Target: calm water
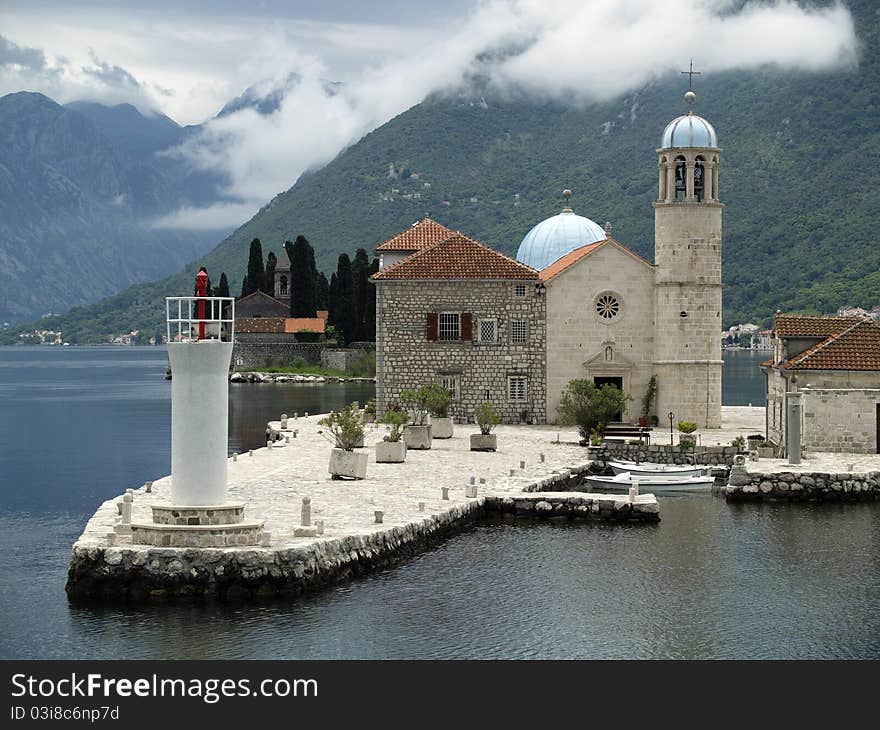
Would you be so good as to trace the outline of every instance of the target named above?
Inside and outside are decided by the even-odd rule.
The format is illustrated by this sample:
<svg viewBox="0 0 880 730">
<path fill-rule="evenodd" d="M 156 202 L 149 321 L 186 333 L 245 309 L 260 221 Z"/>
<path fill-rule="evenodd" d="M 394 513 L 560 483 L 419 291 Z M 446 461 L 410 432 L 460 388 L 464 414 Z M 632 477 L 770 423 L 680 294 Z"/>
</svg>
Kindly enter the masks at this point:
<svg viewBox="0 0 880 730">
<path fill-rule="evenodd" d="M 515 522 L 487 522 L 398 567 L 297 601 L 239 605 L 69 606 L 63 591 L 70 546 L 99 502 L 169 470 L 169 384 L 164 381 L 165 354 L 159 349 L 0 349 L 0 549 L 0 658 L 331 658 L 880 657 L 880 509 L 870 504 L 841 507 L 732 506 L 708 495 L 663 499 L 663 520 L 658 526 L 546 525 Z M 230 390 L 231 451 L 262 444 L 265 421 L 283 411 L 316 412 L 369 396 L 369 386 L 279 386 L 242 384 Z M 758 386 L 748 380 L 745 353 L 736 353 L 739 385 L 730 402 L 757 403 Z"/>
</svg>

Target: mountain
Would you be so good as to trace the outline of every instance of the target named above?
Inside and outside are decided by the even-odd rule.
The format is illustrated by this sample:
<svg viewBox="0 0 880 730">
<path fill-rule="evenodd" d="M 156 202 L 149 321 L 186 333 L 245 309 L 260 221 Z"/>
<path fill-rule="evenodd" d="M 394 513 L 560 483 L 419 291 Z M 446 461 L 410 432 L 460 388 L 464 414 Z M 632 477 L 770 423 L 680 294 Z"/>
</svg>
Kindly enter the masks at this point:
<svg viewBox="0 0 880 730">
<path fill-rule="evenodd" d="M 159 216 L 189 202 L 196 205 L 213 198 L 213 185 L 203 173 L 191 173 L 179 160 L 154 154 L 159 148 L 179 142 L 188 132 L 166 118 L 143 117 L 132 106 L 109 107 L 75 104 L 64 107 L 39 93 L 19 92 L 0 97 L 0 322 L 28 320 L 47 312 L 61 312 L 117 292 L 131 284 L 167 275 L 216 244 L 216 233 L 158 230 L 150 224 Z"/>
<path fill-rule="evenodd" d="M 244 109 L 252 109 L 262 115 L 268 115 L 277 111 L 281 106 L 286 96 L 295 90 L 302 81 L 302 76 L 295 72 L 291 72 L 278 83 L 262 83 L 249 86 L 242 94 L 226 103 L 216 115 L 217 119 Z M 342 86 L 342 82 L 325 81 L 320 82 L 324 91 L 329 97 L 337 94 Z"/>
<path fill-rule="evenodd" d="M 653 258 L 653 200 L 658 192 L 656 146 L 665 124 L 683 111 L 681 78 L 673 73 L 612 102 L 573 107 L 508 94 L 502 98 L 484 89 L 457 96 L 435 96 L 399 115 L 341 153 L 323 169 L 305 175 L 205 256 L 170 278 L 132 289 L 92 307 L 86 307 L 56 321 L 68 336 L 83 342 L 131 326 L 154 330 L 163 315 L 162 296 L 190 291 L 197 266 L 204 263 L 214 277 L 225 270 L 235 291 L 244 271 L 250 239 L 260 237 L 265 252 L 302 233 L 315 245 L 319 267 L 330 270 L 340 252 L 372 247 L 429 211 L 437 219 L 512 255 L 530 226 L 559 210 L 561 189 L 574 189 L 574 210 L 603 224 L 611 220 L 615 237 L 645 256 Z M 880 303 L 880 248 L 876 244 L 880 215 L 880 66 L 880 15 L 872 1 L 850 1 L 861 43 L 859 66 L 825 73 L 804 73 L 773 67 L 701 75 L 695 110 L 714 123 L 723 149 L 719 194 L 726 205 L 724 225 L 724 323 L 752 320 L 767 323 L 776 309 L 827 312 L 847 303 L 864 306 Z"/>
</svg>

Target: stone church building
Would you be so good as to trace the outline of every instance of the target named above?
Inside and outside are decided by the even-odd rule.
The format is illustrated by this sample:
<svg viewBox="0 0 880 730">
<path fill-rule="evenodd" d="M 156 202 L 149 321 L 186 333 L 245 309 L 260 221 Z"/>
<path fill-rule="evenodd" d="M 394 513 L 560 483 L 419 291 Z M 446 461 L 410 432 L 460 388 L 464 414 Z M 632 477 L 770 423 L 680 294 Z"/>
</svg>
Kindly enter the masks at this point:
<svg viewBox="0 0 880 730">
<path fill-rule="evenodd" d="M 658 198 L 653 202 L 655 225 L 653 264 L 612 237 L 612 229 L 573 212 L 568 190 L 563 211 L 535 225 L 522 239 L 515 261 L 427 217 L 377 247 L 381 269 L 373 276 L 377 294 L 377 405 L 380 413 L 407 388 L 431 382 L 444 383 L 453 393 L 453 412 L 460 419 L 472 419 L 475 404 L 490 400 L 506 421 L 554 422 L 562 391 L 571 379 L 582 378 L 618 386 L 633 397 L 621 420 L 637 421 L 650 377 L 657 377 L 657 396 L 652 412 L 665 424 L 668 413 L 707 429 L 721 427 L 721 314 L 722 208 L 718 192 L 720 149 L 711 123 L 690 111 L 667 124 L 658 147 Z M 694 94 L 688 91 L 686 101 L 693 104 Z"/>
</svg>

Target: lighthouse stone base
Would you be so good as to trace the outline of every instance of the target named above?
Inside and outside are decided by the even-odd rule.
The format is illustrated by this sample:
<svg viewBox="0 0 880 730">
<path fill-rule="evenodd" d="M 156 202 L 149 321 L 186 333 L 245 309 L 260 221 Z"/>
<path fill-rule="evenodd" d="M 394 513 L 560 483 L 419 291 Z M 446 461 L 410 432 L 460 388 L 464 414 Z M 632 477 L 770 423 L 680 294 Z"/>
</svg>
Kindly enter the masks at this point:
<svg viewBox="0 0 880 730">
<path fill-rule="evenodd" d="M 264 521 L 244 521 L 244 503 L 207 506 L 186 506 L 162 504 L 151 505 L 152 523 L 131 523 L 131 543 L 138 545 L 149 545 L 159 547 L 227 547 L 259 545 L 261 541 Z"/>
</svg>

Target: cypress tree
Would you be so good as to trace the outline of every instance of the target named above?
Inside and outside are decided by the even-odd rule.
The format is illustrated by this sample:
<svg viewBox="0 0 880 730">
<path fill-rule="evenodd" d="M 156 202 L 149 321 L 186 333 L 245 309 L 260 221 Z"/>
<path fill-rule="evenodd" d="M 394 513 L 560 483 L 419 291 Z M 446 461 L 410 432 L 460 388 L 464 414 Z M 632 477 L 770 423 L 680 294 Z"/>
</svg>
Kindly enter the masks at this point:
<svg viewBox="0 0 880 730">
<path fill-rule="evenodd" d="M 337 268 L 336 327 L 342 333 L 346 343 L 354 341 L 357 333 L 357 324 L 355 306 L 354 280 L 351 262 L 349 256 L 343 253 L 339 255 Z"/>
<path fill-rule="evenodd" d="M 225 272 L 222 272 L 221 275 L 218 286 L 217 286 L 215 295 L 219 297 L 228 297 L 230 296 L 227 276 Z"/>
<path fill-rule="evenodd" d="M 262 290 L 270 296 L 274 296 L 275 271 L 277 264 L 277 259 L 274 253 L 270 251 L 267 256 L 264 275 L 264 284 Z"/>
<path fill-rule="evenodd" d="M 354 332 L 350 339 L 354 341 L 365 341 L 368 337 L 367 319 L 368 315 L 368 301 L 372 292 L 372 287 L 369 282 L 370 269 L 370 263 L 367 252 L 362 248 L 358 248 L 352 265 L 353 283 L 354 316 L 355 324 Z"/>
<path fill-rule="evenodd" d="M 243 295 L 250 294 L 259 290 L 263 289 L 265 275 L 261 243 L 259 239 L 255 237 L 250 245 L 249 257 L 247 271 L 247 291 L 243 288 Z"/>
<path fill-rule="evenodd" d="M 247 275 L 245 275 L 242 282 L 240 297 L 241 298 L 245 296 L 250 292 L 249 288 L 249 284 Z"/>
<path fill-rule="evenodd" d="M 376 338 L 376 289 L 371 280 L 368 284 L 369 291 L 367 301 L 367 305 L 365 317 L 366 334 L 365 341 L 374 342 Z M 371 276 L 379 271 L 379 258 L 374 258 L 371 263 L 369 272 Z"/>
<path fill-rule="evenodd" d="M 328 324 L 336 326 L 337 321 L 338 284 L 337 272 L 333 272 L 332 271 L 328 289 Z"/>
<path fill-rule="evenodd" d="M 317 274 L 313 249 L 305 237 L 300 234 L 292 244 L 286 243 L 291 269 L 291 317 L 314 317 L 317 307 Z"/>
<path fill-rule="evenodd" d="M 316 290 L 317 294 L 316 299 L 316 310 L 328 310 L 329 306 L 329 283 L 326 276 L 323 272 L 318 272 L 316 284 Z"/>
</svg>

